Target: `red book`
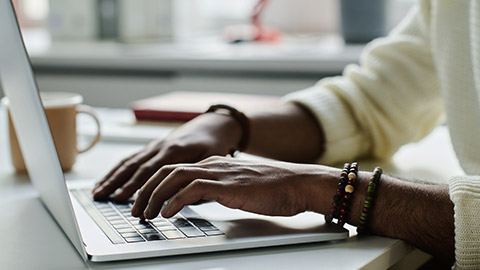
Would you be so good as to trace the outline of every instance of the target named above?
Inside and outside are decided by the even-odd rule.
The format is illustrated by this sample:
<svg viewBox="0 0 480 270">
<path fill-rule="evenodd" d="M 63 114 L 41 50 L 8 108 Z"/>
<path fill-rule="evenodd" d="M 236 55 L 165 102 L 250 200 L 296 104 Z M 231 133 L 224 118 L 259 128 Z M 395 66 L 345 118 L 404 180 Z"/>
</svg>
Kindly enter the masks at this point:
<svg viewBox="0 0 480 270">
<path fill-rule="evenodd" d="M 137 121 L 161 121 L 184 122 L 188 121 L 203 113 L 213 104 L 227 104 L 241 111 L 246 111 L 253 110 L 267 106 L 272 106 L 280 104 L 280 98 L 276 96 L 271 96 L 244 94 L 218 93 L 208 92 L 187 92 L 179 91 L 177 92 L 172 92 L 145 99 L 136 101 L 131 104 L 131 108 L 135 115 Z"/>
</svg>

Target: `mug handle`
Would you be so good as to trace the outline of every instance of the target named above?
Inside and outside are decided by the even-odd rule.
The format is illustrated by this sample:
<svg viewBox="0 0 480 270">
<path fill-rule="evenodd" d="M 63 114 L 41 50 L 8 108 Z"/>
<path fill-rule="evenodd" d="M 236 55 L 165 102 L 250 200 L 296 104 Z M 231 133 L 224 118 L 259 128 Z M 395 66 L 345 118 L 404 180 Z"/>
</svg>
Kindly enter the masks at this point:
<svg viewBox="0 0 480 270">
<path fill-rule="evenodd" d="M 86 114 L 92 117 L 94 120 L 97 127 L 97 133 L 95 137 L 91 143 L 86 147 L 83 149 L 77 149 L 77 153 L 83 153 L 91 149 L 94 145 L 100 141 L 101 135 L 100 123 L 98 118 L 96 114 L 93 109 L 89 106 L 85 105 L 77 105 L 77 114 L 82 114 L 80 113 Z"/>
</svg>

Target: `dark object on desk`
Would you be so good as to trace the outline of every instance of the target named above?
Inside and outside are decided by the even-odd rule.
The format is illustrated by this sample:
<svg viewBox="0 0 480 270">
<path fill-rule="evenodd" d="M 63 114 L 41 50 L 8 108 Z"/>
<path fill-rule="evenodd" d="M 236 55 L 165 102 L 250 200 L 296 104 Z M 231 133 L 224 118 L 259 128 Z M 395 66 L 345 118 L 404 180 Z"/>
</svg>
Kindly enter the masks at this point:
<svg viewBox="0 0 480 270">
<path fill-rule="evenodd" d="M 133 102 L 131 106 L 137 121 L 175 121 L 186 122 L 205 112 L 212 104 L 226 104 L 236 108 L 242 111 L 247 111 L 272 105 L 280 104 L 280 98 L 275 96 L 268 96 L 244 94 L 218 93 L 206 92 L 173 92 L 141 100 Z"/>
</svg>

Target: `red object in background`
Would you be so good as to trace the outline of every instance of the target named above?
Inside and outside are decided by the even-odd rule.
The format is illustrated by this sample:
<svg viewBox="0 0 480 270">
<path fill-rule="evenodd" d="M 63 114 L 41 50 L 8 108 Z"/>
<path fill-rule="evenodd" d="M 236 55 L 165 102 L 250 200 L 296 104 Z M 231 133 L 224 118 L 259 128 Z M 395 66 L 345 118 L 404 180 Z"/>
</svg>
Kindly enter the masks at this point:
<svg viewBox="0 0 480 270">
<path fill-rule="evenodd" d="M 268 0 L 259 0 L 255 6 L 251 18 L 251 22 L 253 26 L 257 29 L 256 34 L 256 36 L 252 39 L 255 41 L 276 41 L 281 37 L 281 33 L 278 30 L 267 27 L 261 24 L 260 17 L 266 6 L 268 2 Z"/>
<path fill-rule="evenodd" d="M 251 24 L 247 25 L 234 25 L 226 27 L 225 32 L 226 37 L 229 42 L 233 43 L 248 42 L 252 41 L 267 42 L 275 42 L 279 41 L 282 36 L 281 32 L 279 30 L 262 25 L 260 18 L 269 0 L 259 0 L 256 4 L 253 10 L 251 17 Z"/>
</svg>

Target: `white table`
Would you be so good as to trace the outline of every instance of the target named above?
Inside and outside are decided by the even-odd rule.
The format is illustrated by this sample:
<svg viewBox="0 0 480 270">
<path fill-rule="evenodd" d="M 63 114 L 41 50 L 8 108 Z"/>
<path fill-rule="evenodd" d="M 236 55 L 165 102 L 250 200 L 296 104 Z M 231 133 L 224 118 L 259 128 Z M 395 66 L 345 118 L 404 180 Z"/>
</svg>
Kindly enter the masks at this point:
<svg viewBox="0 0 480 270">
<path fill-rule="evenodd" d="M 37 193 L 29 181 L 27 176 L 14 174 L 13 169 L 10 164 L 4 111 L 0 115 L 0 185 L 0 222 L 1 244 L 0 261 L 2 269 L 160 269 L 173 269 L 177 270 L 190 269 L 381 269 L 389 267 L 410 269 L 429 258 L 403 241 L 375 236 L 361 237 L 354 236 L 354 229 L 349 227 L 352 237 L 344 241 L 287 246 L 171 257 L 165 258 L 109 263 L 84 263 L 68 239 L 49 214 L 40 201 Z M 454 156 L 445 127 L 440 127 L 426 139 L 419 143 L 406 146 L 397 153 L 390 163 L 382 164 L 386 172 L 407 176 L 414 175 L 424 178 L 429 177 L 438 181 L 444 181 L 450 176 L 463 173 Z M 67 181 L 81 181 L 88 178 L 99 178 L 122 157 L 142 147 L 141 143 L 102 141 L 97 147 L 79 157 L 73 171 L 66 175 Z M 373 162 L 362 162 L 362 168 L 369 169 L 373 166 Z"/>
</svg>

